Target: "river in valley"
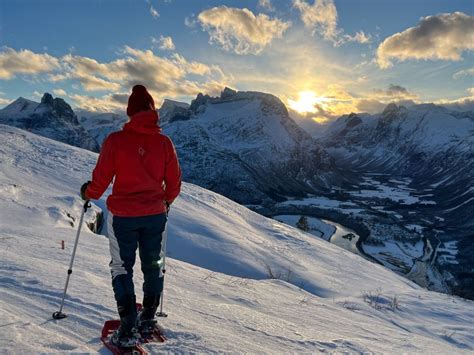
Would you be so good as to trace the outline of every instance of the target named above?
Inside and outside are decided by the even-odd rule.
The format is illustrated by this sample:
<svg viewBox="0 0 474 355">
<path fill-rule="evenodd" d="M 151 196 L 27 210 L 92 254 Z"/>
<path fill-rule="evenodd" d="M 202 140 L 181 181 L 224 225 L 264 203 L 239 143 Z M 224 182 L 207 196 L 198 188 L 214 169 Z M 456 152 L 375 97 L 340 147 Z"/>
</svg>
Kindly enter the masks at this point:
<svg viewBox="0 0 474 355">
<path fill-rule="evenodd" d="M 338 223 L 326 219 L 322 219 L 310 216 L 306 216 L 308 223 L 309 229 L 307 232 L 326 240 L 340 247 L 362 256 L 367 257 L 367 255 L 361 250 L 360 243 L 361 242 L 360 237 L 355 231 Z M 297 214 L 293 215 L 278 215 L 271 217 L 277 220 L 295 227 L 301 215 Z"/>
</svg>

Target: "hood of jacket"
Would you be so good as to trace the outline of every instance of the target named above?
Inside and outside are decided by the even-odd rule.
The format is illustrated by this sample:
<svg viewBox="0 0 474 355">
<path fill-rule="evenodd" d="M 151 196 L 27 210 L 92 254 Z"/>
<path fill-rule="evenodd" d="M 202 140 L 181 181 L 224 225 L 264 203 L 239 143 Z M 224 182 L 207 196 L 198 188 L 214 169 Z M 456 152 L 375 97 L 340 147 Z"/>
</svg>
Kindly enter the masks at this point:
<svg viewBox="0 0 474 355">
<path fill-rule="evenodd" d="M 147 134 L 157 134 L 161 132 L 161 128 L 158 126 L 159 116 L 156 110 L 152 110 L 148 111 L 142 111 L 130 117 L 130 122 L 126 123 L 123 128 L 124 131 L 133 131 L 138 133 Z"/>
</svg>

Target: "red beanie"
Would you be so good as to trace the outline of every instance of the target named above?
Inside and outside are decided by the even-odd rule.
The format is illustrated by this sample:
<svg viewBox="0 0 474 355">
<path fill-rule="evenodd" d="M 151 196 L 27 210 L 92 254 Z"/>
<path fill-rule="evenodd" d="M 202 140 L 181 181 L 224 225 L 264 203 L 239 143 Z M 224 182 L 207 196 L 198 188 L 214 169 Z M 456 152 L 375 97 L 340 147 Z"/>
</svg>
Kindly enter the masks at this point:
<svg viewBox="0 0 474 355">
<path fill-rule="evenodd" d="M 154 101 L 152 97 L 148 92 L 146 88 L 142 85 L 135 85 L 132 90 L 132 94 L 130 96 L 128 100 L 127 115 L 130 117 L 134 115 L 139 112 L 144 111 L 155 110 L 155 106 Z"/>
</svg>

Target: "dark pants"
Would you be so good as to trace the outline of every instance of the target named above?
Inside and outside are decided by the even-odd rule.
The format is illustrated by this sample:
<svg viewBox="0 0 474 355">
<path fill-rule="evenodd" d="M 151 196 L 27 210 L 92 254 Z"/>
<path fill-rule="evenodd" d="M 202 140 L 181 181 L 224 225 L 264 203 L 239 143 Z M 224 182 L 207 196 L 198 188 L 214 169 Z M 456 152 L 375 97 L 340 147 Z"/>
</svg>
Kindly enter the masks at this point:
<svg viewBox="0 0 474 355">
<path fill-rule="evenodd" d="M 143 290 L 144 298 L 159 300 L 159 297 L 163 289 L 163 276 L 161 273 L 161 259 L 162 234 L 165 228 L 167 218 L 165 214 L 137 217 L 120 217 L 110 214 L 108 220 L 109 242 L 112 259 L 110 263 L 110 267 L 112 276 L 112 284 L 120 318 L 135 314 L 135 294 L 133 280 L 133 267 L 135 263 L 137 246 L 138 248 L 141 261 L 141 267 L 144 277 Z"/>
</svg>

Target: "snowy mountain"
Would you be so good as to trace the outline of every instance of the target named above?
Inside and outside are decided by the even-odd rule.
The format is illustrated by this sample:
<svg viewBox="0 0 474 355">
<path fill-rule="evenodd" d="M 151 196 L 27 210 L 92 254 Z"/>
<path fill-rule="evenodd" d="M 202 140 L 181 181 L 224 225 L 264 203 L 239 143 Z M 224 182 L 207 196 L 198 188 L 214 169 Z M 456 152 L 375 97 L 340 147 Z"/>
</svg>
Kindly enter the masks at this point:
<svg viewBox="0 0 474 355">
<path fill-rule="evenodd" d="M 82 126 L 88 133 L 92 137 L 93 137 L 98 144 L 101 145 L 107 136 L 111 133 L 122 129 L 123 125 L 128 121 L 128 117 L 124 114 L 110 113 L 103 113 L 91 112 L 77 108 L 76 112 L 79 122 Z"/>
<path fill-rule="evenodd" d="M 94 151 L 98 151 L 99 147 L 97 143 L 84 129 L 79 123 L 77 117 L 70 106 L 62 98 L 54 98 L 46 92 L 39 103 L 25 99 L 21 97 L 4 108 L 0 110 L 0 123 L 9 125 L 24 129 L 37 134 L 79 147 Z"/>
<path fill-rule="evenodd" d="M 170 317 L 160 320 L 168 339 L 167 343 L 147 346 L 150 352 L 312 353 L 319 352 L 434 353 L 471 353 L 474 348 L 472 325 L 474 302 L 451 296 L 427 291 L 395 273 L 311 235 L 259 215 L 213 192 L 185 183 L 182 193 L 173 206 L 169 221 L 169 263 L 166 281 L 165 308 Z M 106 352 L 98 338 L 104 320 L 117 317 L 110 283 L 108 242 L 106 237 L 83 228 L 64 311 L 70 316 L 60 321 L 51 321 L 51 314 L 59 306 L 82 203 L 78 195 L 79 186 L 89 178 L 97 158 L 97 154 L 0 124 L 0 159 L 2 166 L 0 177 L 0 235 L 4 247 L 0 248 L 0 314 L 2 321 L 0 348 L 7 353 L 68 352 Z M 137 264 L 135 282 L 143 281 Z M 95 204 L 103 210 L 106 196 Z M 66 250 L 60 250 L 61 240 L 65 241 Z M 137 285 L 138 299 L 142 295 Z"/>
<path fill-rule="evenodd" d="M 182 102 L 175 101 L 173 100 L 165 99 L 162 105 L 158 111 L 160 118 L 160 124 L 164 124 L 174 120 L 174 121 L 179 120 L 188 120 L 190 112 L 189 109 L 189 104 Z"/>
<path fill-rule="evenodd" d="M 186 180 L 215 191 L 242 203 L 253 204 L 284 199 L 288 196 L 303 196 L 308 193 L 327 189 L 338 180 L 331 158 L 316 142 L 289 117 L 285 106 L 276 96 L 257 92 L 239 92 L 226 88 L 218 98 L 199 94 L 187 109 L 182 106 L 175 106 L 172 114 L 167 113 L 163 127 L 164 133 L 170 136 L 175 143 Z"/>
<path fill-rule="evenodd" d="M 442 246 L 447 250 L 453 248 L 450 256 L 435 258 L 434 262 L 443 271 L 448 271 L 451 275 L 445 277 L 454 292 L 470 298 L 474 297 L 474 254 L 474 220 L 473 216 L 474 204 L 474 111 L 460 112 L 431 104 L 416 105 L 408 108 L 390 103 L 380 115 L 353 114 L 342 116 L 329 127 L 324 137 L 319 140 L 336 160 L 336 164 L 356 172 L 362 178 L 344 191 L 349 195 L 346 199 L 352 202 L 377 205 L 378 211 L 372 211 L 379 224 L 384 218 L 392 221 L 384 224 L 399 225 L 417 230 L 420 239 L 424 237 L 432 238 L 432 244 L 447 243 L 450 247 Z M 393 235 L 401 235 L 392 231 Z M 395 196 L 400 196 L 397 202 Z"/>
</svg>

